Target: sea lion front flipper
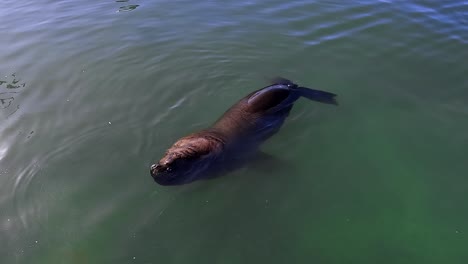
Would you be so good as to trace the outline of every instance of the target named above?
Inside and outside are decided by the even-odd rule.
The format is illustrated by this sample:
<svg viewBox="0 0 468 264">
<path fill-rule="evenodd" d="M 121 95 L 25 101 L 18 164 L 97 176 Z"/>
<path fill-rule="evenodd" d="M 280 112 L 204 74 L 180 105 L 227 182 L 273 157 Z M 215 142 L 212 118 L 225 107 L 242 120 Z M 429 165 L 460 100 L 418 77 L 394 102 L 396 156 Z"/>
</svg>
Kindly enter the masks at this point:
<svg viewBox="0 0 468 264">
<path fill-rule="evenodd" d="M 270 154 L 262 151 L 261 150 L 257 150 L 259 151 L 255 152 L 253 159 L 256 162 L 273 162 L 277 160 L 278 158 L 273 155 Z"/>
<path fill-rule="evenodd" d="M 279 158 L 275 156 L 259 150 L 254 155 L 251 162 L 250 162 L 246 165 L 251 168 L 263 171 L 270 172 L 280 170 L 288 167 L 290 165 L 286 161 Z"/>
</svg>

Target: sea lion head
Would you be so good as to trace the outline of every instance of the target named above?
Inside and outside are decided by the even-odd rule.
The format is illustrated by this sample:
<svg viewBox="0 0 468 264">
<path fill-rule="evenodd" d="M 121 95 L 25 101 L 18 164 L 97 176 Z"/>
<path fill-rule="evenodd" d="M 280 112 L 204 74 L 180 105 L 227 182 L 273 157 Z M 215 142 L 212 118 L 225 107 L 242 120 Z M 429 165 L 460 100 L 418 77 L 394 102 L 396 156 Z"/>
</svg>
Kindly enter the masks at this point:
<svg viewBox="0 0 468 264">
<path fill-rule="evenodd" d="M 218 141 L 201 137 L 195 137 L 193 136 L 180 139 L 170 148 L 166 152 L 163 158 L 151 166 L 150 171 L 154 181 L 161 185 L 178 185 L 185 184 L 204 177 L 207 172 L 207 170 L 218 156 L 221 148 Z"/>
<path fill-rule="evenodd" d="M 152 165 L 150 170 L 153 178 L 158 184 L 163 185 L 178 185 L 190 182 L 198 173 L 195 169 L 198 158 L 175 155 L 172 153 L 168 153 L 158 162 Z"/>
</svg>

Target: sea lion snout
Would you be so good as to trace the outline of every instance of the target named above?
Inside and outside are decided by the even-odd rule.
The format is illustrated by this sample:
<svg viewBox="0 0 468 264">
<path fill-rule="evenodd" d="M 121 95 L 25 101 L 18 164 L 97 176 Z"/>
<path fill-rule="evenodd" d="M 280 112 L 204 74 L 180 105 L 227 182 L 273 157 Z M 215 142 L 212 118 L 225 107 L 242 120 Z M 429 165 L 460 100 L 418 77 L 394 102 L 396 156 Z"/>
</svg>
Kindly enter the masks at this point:
<svg viewBox="0 0 468 264">
<path fill-rule="evenodd" d="M 172 168 L 171 167 L 166 165 L 162 165 L 158 163 L 151 165 L 150 170 L 151 175 L 154 181 L 159 184 L 164 185 L 173 185 L 171 184 L 174 180 L 176 176 L 170 172 L 172 172 Z"/>
<path fill-rule="evenodd" d="M 150 171 L 151 169 L 151 175 L 152 173 L 153 177 L 159 173 L 161 173 L 163 170 L 163 166 L 158 163 L 159 164 L 155 164 L 151 165 Z"/>
<path fill-rule="evenodd" d="M 158 164 L 153 164 L 152 166 L 151 164 L 150 170 L 151 176 L 154 178 L 152 179 L 156 179 L 161 171 L 161 166 Z"/>
<path fill-rule="evenodd" d="M 196 168 L 198 163 L 198 159 L 193 157 L 188 157 L 181 155 L 175 153 L 169 152 L 158 162 L 154 164 L 150 167 L 151 176 L 153 177 L 154 181 L 162 185 L 174 185 L 183 184 L 190 181 L 190 176 L 192 171 Z"/>
</svg>

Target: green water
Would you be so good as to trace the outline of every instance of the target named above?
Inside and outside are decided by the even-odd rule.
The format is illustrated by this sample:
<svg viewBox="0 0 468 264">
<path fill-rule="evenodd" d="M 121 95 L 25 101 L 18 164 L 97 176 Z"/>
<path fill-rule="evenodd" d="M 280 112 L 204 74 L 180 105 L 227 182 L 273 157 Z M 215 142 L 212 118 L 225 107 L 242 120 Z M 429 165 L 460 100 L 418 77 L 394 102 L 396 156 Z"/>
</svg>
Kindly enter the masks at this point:
<svg viewBox="0 0 468 264">
<path fill-rule="evenodd" d="M 464 263 L 468 263 L 468 172 L 467 154 L 468 135 L 468 3 L 461 1 L 278 1 L 89 1 L 5 0 L 0 13 L 0 263 Z M 219 178 L 175 187 L 158 186 L 150 177 L 149 168 L 176 139 L 208 126 L 236 101 L 250 92 L 266 85 L 265 78 L 281 75 L 303 85 L 337 93 L 340 105 L 336 107 L 303 100 L 298 101 L 281 131 L 261 148 L 282 161 L 282 165 L 269 168 L 244 168 Z"/>
</svg>

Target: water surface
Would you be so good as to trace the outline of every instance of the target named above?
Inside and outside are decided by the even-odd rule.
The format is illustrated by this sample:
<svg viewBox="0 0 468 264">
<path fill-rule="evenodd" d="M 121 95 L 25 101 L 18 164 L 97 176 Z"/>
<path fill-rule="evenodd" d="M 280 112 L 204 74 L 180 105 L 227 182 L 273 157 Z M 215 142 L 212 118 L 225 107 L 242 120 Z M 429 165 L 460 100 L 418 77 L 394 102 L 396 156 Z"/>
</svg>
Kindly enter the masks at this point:
<svg viewBox="0 0 468 264">
<path fill-rule="evenodd" d="M 468 4 L 463 1 L 277 1 L 122 1 L 54 1 L 6 0 L 0 12 L 0 251 L 3 263 L 467 263 L 468 225 L 467 187 L 468 93 Z M 288 165 L 269 169 L 245 168 L 220 178 L 176 187 L 165 187 L 154 184 L 149 174 L 149 167 L 177 138 L 210 125 L 232 104 L 251 91 L 267 85 L 265 78 L 278 75 L 287 77 L 301 84 L 337 93 L 340 105 L 335 107 L 302 100 L 297 103 L 283 129 L 262 147 Z"/>
</svg>

